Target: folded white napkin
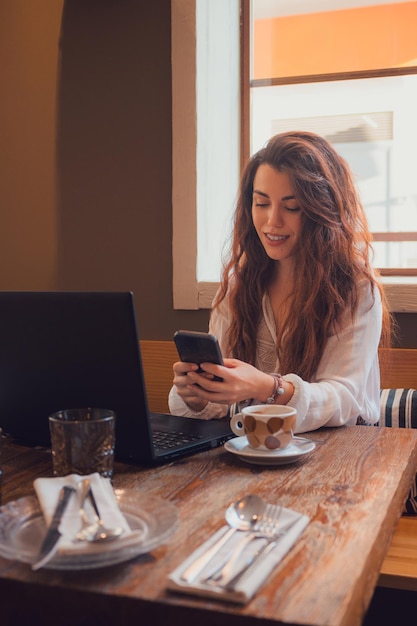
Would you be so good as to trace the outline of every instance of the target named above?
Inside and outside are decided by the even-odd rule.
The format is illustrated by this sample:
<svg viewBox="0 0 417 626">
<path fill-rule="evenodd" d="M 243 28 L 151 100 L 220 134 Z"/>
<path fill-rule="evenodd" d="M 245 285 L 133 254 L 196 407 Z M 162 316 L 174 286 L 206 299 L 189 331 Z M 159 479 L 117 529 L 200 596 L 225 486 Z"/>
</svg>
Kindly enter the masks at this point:
<svg viewBox="0 0 417 626">
<path fill-rule="evenodd" d="M 289 527 L 272 550 L 262 555 L 253 564 L 247 572 L 236 584 L 235 588 L 231 590 L 223 589 L 212 583 L 202 582 L 206 577 L 211 575 L 226 559 L 230 557 L 244 534 L 244 531 L 238 531 L 233 534 L 215 555 L 211 561 L 202 571 L 195 581 L 191 582 L 184 581 L 181 577 L 188 566 L 192 563 L 229 530 L 225 525 L 199 547 L 178 567 L 169 575 L 167 585 L 169 589 L 192 594 L 212 597 L 244 604 L 249 601 L 274 569 L 296 542 L 310 521 L 308 517 L 290 509 L 283 508 L 279 519 L 281 528 Z M 251 555 L 256 554 L 266 541 L 262 539 L 256 539 L 247 544 L 236 564 L 236 572 L 250 560 Z"/>
<path fill-rule="evenodd" d="M 34 481 L 34 486 L 46 524 L 49 525 L 58 501 L 60 490 L 65 485 L 77 488 L 77 484 L 85 478 L 90 479 L 90 485 L 95 497 L 99 511 L 105 526 L 110 527 L 120 527 L 124 530 L 122 536 L 114 541 L 102 543 L 75 542 L 72 540 L 81 527 L 80 504 L 80 497 L 77 491 L 70 498 L 59 528 L 62 536 L 57 547 L 58 554 L 70 553 L 74 554 L 87 552 L 92 553 L 104 550 L 120 549 L 121 543 L 133 539 L 137 542 L 136 532 L 132 532 L 125 517 L 119 508 L 110 480 L 96 473 L 87 476 L 82 476 L 75 474 L 68 475 L 64 477 L 48 478 L 39 478 Z"/>
</svg>

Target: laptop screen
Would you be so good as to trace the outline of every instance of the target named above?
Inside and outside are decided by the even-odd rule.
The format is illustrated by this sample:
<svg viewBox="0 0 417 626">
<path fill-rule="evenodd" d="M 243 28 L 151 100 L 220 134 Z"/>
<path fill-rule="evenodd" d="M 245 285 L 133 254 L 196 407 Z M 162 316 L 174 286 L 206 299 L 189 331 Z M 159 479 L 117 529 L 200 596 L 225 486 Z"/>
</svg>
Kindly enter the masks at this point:
<svg viewBox="0 0 417 626">
<path fill-rule="evenodd" d="M 116 454 L 121 457 L 141 456 L 141 445 L 146 456 L 150 446 L 150 434 L 147 424 L 147 404 L 140 360 L 132 294 L 108 292 L 0 292 L 0 425 L 3 431 L 24 442 L 37 445 L 50 445 L 48 416 L 56 410 L 89 406 L 113 409 L 117 415 L 116 438 Z"/>
</svg>

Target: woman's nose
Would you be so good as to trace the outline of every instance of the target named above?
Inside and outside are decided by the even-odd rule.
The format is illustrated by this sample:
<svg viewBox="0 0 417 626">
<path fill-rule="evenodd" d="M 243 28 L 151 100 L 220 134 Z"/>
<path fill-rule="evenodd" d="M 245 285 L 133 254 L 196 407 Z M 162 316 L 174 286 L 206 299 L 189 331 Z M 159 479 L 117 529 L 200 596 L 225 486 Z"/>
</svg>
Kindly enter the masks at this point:
<svg viewBox="0 0 417 626">
<path fill-rule="evenodd" d="M 283 213 L 279 206 L 272 206 L 269 215 L 268 222 L 273 226 L 282 226 L 284 221 L 283 218 Z"/>
</svg>

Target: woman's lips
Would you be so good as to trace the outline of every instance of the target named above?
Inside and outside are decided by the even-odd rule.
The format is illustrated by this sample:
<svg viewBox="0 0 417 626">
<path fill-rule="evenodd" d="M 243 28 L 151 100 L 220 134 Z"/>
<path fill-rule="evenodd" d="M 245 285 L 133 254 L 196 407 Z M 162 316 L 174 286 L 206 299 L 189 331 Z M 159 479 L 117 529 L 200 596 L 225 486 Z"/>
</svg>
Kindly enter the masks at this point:
<svg viewBox="0 0 417 626">
<path fill-rule="evenodd" d="M 265 238 L 267 239 L 268 243 L 275 244 L 279 244 L 285 242 L 289 237 L 290 236 L 284 235 L 276 235 L 269 233 L 265 233 Z"/>
</svg>

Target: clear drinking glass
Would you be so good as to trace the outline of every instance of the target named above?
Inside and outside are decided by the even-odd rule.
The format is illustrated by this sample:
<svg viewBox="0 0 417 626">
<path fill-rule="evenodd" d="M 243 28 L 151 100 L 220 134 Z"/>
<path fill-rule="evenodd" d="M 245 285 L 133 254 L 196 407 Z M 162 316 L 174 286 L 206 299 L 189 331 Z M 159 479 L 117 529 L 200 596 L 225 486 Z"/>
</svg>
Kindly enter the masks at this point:
<svg viewBox="0 0 417 626">
<path fill-rule="evenodd" d="M 110 410 L 95 408 L 62 409 L 49 417 L 49 428 L 50 428 L 54 476 L 63 476 L 73 473 L 83 475 L 97 472 L 106 477 L 112 478 L 114 470 L 115 426 L 115 413 Z"/>
</svg>

